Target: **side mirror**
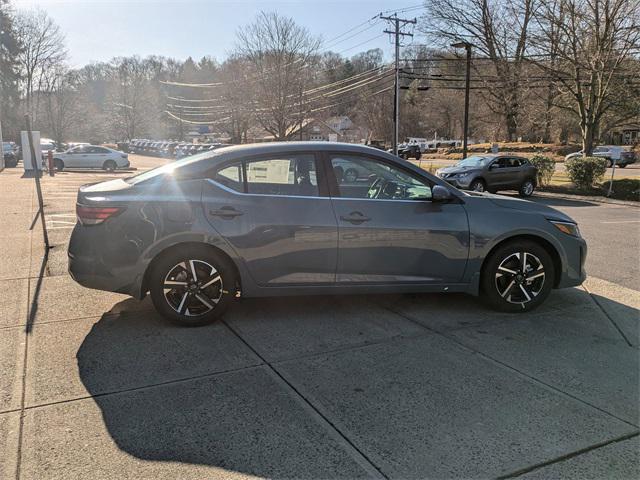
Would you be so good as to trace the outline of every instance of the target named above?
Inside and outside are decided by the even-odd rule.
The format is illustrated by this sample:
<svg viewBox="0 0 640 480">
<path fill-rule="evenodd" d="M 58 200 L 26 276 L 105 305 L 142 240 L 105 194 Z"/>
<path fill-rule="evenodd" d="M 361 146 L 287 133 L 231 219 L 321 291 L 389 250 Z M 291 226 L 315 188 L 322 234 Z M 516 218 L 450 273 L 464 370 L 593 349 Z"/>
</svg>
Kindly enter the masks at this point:
<svg viewBox="0 0 640 480">
<path fill-rule="evenodd" d="M 445 202 L 451 200 L 452 196 L 450 190 L 443 186 L 439 185 L 435 185 L 432 189 L 432 202 Z"/>
</svg>

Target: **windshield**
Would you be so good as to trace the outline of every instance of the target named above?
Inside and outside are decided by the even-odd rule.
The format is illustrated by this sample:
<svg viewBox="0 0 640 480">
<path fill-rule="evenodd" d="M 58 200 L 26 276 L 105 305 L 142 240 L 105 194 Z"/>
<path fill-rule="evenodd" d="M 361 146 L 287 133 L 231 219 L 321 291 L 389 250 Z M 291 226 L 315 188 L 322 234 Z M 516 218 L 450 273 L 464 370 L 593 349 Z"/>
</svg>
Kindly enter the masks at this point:
<svg viewBox="0 0 640 480">
<path fill-rule="evenodd" d="M 486 165 L 490 160 L 490 158 L 486 157 L 475 156 L 471 156 L 455 164 L 455 166 L 460 167 L 482 167 Z"/>
<path fill-rule="evenodd" d="M 155 168 L 133 176 L 128 177 L 123 180 L 128 183 L 134 185 L 145 181 L 167 175 L 172 175 L 175 170 L 202 160 L 215 158 L 213 157 L 220 155 L 221 150 L 214 152 L 208 151 L 180 159 L 162 166 Z"/>
</svg>

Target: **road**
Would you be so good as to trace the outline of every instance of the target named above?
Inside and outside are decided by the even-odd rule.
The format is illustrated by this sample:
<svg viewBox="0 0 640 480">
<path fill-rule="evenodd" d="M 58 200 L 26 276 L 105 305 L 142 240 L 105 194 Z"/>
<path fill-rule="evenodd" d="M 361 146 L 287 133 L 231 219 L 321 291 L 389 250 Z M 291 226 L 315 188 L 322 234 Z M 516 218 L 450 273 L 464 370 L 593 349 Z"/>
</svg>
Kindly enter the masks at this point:
<svg viewBox="0 0 640 480">
<path fill-rule="evenodd" d="M 580 230 L 588 245 L 588 252 L 586 268 L 588 274 L 635 290 L 640 290 L 640 262 L 638 255 L 640 248 L 640 207 L 608 204 L 592 202 L 536 197 L 534 201 L 546 204 L 567 214 L 579 224 Z"/>
</svg>

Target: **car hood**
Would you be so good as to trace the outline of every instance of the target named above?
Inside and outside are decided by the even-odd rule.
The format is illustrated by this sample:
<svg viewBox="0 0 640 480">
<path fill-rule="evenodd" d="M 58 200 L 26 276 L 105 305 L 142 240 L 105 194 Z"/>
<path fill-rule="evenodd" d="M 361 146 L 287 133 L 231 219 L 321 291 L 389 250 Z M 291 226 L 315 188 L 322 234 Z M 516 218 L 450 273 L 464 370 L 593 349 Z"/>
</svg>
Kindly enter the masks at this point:
<svg viewBox="0 0 640 480">
<path fill-rule="evenodd" d="M 438 170 L 438 173 L 450 175 L 451 174 L 467 173 L 472 172 L 481 171 L 482 169 L 478 167 L 467 167 L 452 166 L 448 167 L 445 167 Z"/>
<path fill-rule="evenodd" d="M 474 198 L 474 201 L 484 201 L 492 203 L 498 207 L 511 209 L 529 213 L 536 213 L 542 215 L 546 218 L 554 220 L 576 223 L 573 219 L 564 213 L 541 203 L 517 198 L 487 193 L 469 192 L 464 192 L 468 196 Z"/>
</svg>

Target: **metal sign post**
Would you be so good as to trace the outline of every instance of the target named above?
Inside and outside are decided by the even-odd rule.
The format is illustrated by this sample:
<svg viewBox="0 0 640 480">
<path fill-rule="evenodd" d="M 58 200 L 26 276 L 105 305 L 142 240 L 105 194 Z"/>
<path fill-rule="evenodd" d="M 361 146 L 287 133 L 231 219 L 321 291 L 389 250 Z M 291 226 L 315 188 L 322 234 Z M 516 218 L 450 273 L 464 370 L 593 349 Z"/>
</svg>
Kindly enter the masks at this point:
<svg viewBox="0 0 640 480">
<path fill-rule="evenodd" d="M 616 166 L 617 161 L 615 160 L 617 159 L 613 159 L 612 170 L 609 188 L 608 190 L 607 197 L 610 197 L 613 192 L 613 183 Z"/>
<path fill-rule="evenodd" d="M 42 169 L 41 168 L 42 159 L 37 162 L 33 139 L 33 136 L 31 128 L 30 118 L 28 114 L 25 114 L 25 119 L 27 134 L 29 142 L 31 161 L 33 167 L 34 177 L 35 180 L 39 206 L 38 215 L 40 215 L 43 233 L 45 247 L 45 251 L 49 250 L 50 246 L 44 213 L 44 204 L 40 181 L 40 177 Z"/>
</svg>

